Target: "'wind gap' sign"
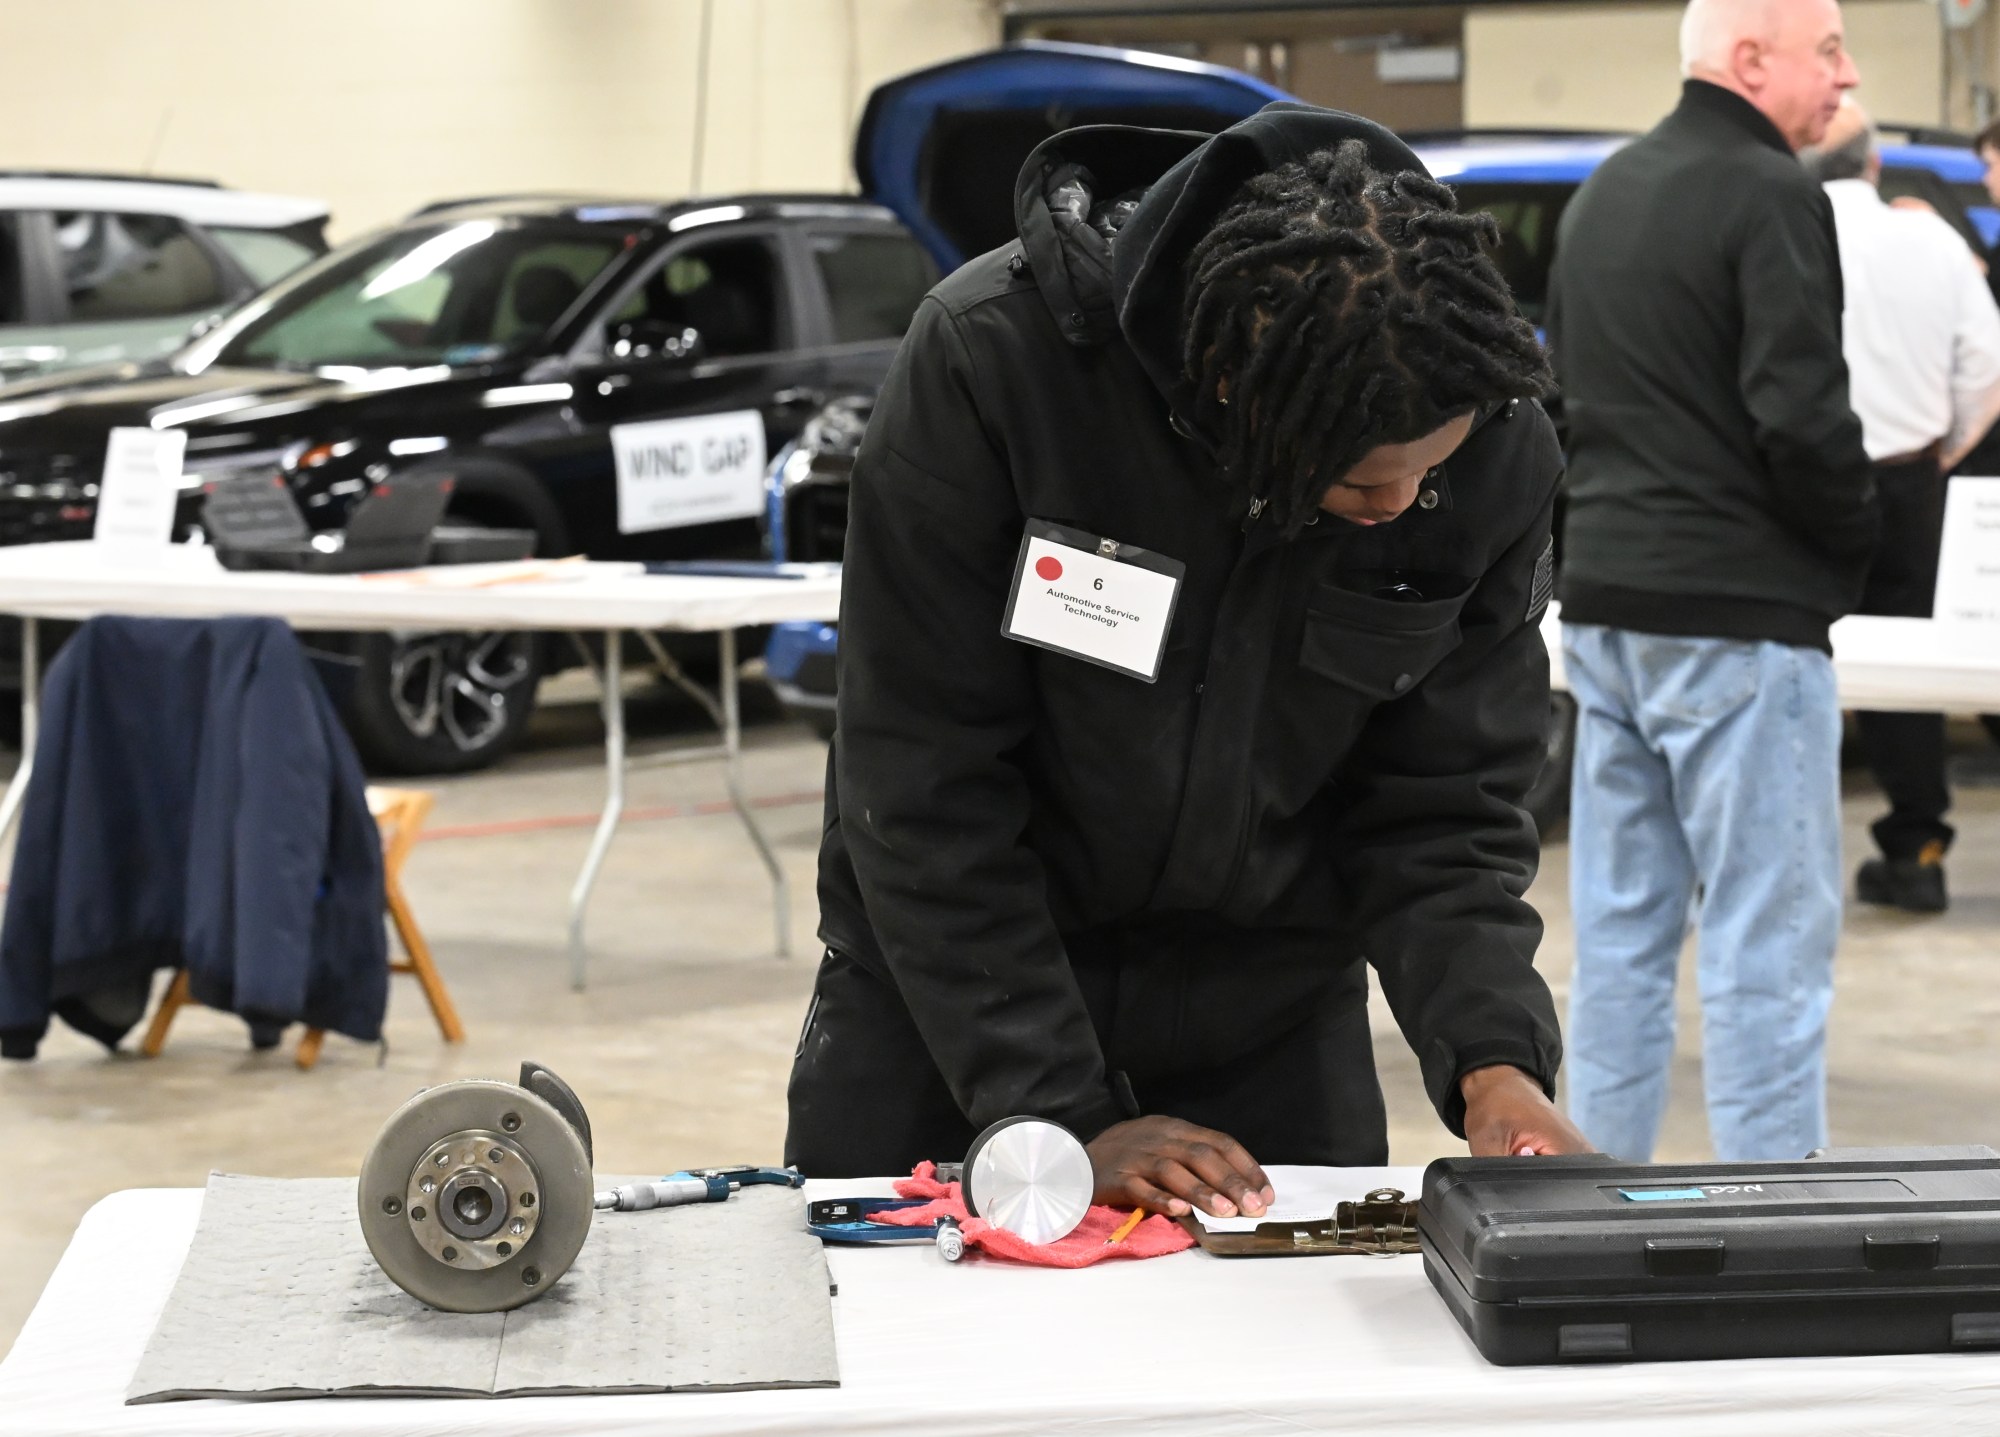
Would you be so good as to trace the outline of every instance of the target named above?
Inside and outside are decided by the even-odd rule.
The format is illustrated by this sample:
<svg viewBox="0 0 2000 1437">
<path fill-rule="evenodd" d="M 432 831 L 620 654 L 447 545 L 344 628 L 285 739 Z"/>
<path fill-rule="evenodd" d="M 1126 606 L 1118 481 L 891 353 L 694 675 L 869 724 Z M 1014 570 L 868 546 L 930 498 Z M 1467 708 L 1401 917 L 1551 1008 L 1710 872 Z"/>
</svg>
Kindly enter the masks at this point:
<svg viewBox="0 0 2000 1437">
<path fill-rule="evenodd" d="M 616 426 L 610 430 L 616 468 L 619 531 L 637 533 L 758 515 L 764 507 L 763 482 L 766 459 L 764 431 L 761 414 L 755 409 Z"/>
</svg>

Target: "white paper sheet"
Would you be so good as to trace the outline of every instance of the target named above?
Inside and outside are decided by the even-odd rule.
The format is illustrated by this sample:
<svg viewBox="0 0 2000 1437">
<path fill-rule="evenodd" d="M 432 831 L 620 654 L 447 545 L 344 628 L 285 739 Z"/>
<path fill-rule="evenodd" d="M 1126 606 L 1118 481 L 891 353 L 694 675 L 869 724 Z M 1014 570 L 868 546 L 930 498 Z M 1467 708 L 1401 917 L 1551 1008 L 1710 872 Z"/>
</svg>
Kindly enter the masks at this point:
<svg viewBox="0 0 2000 1437">
<path fill-rule="evenodd" d="M 1339 1202 L 1359 1200 L 1375 1187 L 1400 1187 L 1407 1178 L 1409 1169 L 1374 1168 L 1340 1169 L 1271 1165 L 1265 1169 L 1274 1189 L 1275 1203 L 1269 1211 L 1254 1217 L 1220 1218 L 1198 1213 L 1205 1231 L 1221 1233 L 1248 1233 L 1264 1222 L 1308 1222 L 1330 1218 Z M 1418 1193 L 1406 1190 L 1405 1196 L 1414 1199 Z"/>
</svg>

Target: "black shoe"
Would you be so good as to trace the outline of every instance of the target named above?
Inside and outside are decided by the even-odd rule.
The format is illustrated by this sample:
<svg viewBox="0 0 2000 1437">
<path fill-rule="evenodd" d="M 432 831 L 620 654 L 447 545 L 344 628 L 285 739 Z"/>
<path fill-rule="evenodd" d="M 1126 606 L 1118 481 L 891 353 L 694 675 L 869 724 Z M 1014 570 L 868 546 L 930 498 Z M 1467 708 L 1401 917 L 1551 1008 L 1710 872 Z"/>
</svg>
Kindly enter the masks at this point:
<svg viewBox="0 0 2000 1437">
<path fill-rule="evenodd" d="M 1946 911 L 1948 904 L 1941 850 L 1934 854 L 1928 849 L 1916 858 L 1874 858 L 1863 863 L 1856 874 L 1857 895 L 1863 902 L 1898 908 L 1911 912 L 1932 914 Z"/>
</svg>

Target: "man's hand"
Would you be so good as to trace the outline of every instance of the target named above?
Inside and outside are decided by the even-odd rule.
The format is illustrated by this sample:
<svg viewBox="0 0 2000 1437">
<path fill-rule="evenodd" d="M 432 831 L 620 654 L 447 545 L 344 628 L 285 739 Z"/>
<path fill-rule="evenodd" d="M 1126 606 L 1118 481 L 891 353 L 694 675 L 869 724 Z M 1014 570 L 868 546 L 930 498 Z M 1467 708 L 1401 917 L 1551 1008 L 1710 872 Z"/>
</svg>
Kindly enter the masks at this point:
<svg viewBox="0 0 2000 1437">
<path fill-rule="evenodd" d="M 1139 1207 L 1179 1217 L 1196 1207 L 1215 1217 L 1261 1216 L 1274 1199 L 1274 1192 L 1262 1169 L 1239 1143 L 1222 1133 L 1167 1116 L 1145 1116 L 1113 1125 L 1087 1145 L 1096 1178 L 1095 1203 Z"/>
<path fill-rule="evenodd" d="M 1594 1151 L 1588 1139 L 1547 1099 L 1538 1080 L 1517 1068 L 1505 1064 L 1478 1068 L 1460 1078 L 1460 1087 L 1466 1103 L 1465 1131 L 1472 1156 L 1551 1155 Z"/>
</svg>

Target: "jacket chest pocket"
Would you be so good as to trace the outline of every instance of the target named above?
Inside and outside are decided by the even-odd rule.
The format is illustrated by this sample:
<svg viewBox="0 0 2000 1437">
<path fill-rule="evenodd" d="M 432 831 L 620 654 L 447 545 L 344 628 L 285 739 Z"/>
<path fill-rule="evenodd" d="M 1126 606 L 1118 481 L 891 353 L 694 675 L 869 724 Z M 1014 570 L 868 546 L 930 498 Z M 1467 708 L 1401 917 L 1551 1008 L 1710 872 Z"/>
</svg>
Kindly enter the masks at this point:
<svg viewBox="0 0 2000 1437">
<path fill-rule="evenodd" d="M 1468 583 L 1462 591 L 1448 598 L 1414 601 L 1381 598 L 1328 584 L 1315 590 L 1306 615 L 1300 658 L 1301 667 L 1378 701 L 1390 701 L 1414 689 L 1461 641 L 1459 615 L 1471 587 Z"/>
</svg>

